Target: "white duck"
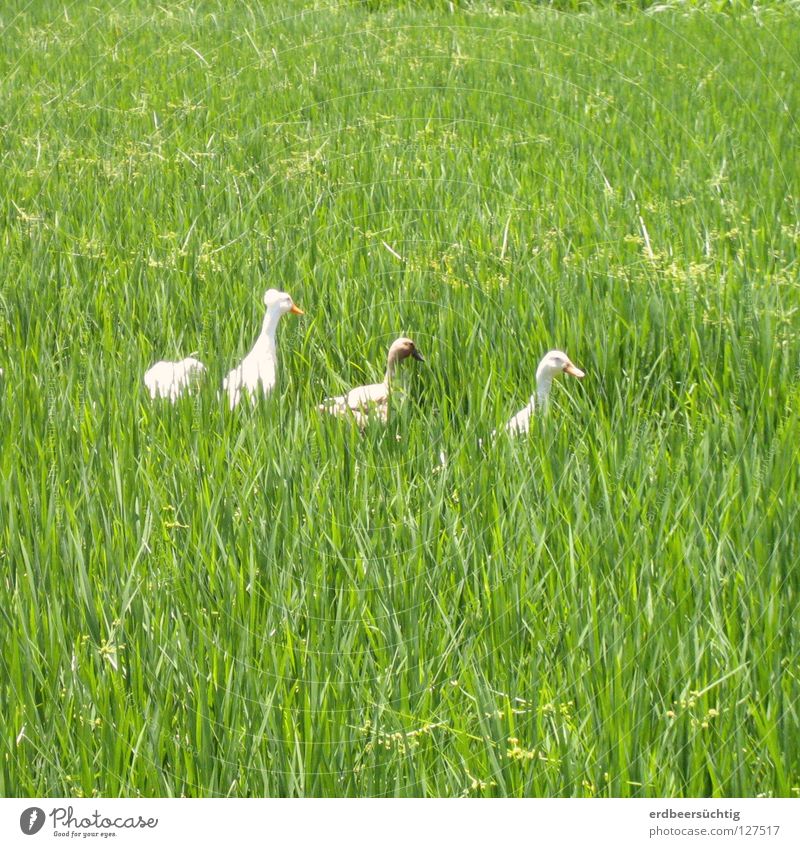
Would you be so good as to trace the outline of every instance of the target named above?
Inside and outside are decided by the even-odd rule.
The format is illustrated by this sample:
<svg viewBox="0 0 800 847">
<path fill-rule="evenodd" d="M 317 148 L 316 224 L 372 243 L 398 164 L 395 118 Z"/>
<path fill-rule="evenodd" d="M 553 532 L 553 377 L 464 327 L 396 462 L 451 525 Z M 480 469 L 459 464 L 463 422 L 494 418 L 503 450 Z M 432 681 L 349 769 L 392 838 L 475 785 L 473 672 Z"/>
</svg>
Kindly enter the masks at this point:
<svg viewBox="0 0 800 847">
<path fill-rule="evenodd" d="M 276 337 L 277 325 L 283 314 L 290 313 L 301 315 L 305 312 L 296 306 L 288 293 L 269 288 L 264 295 L 264 303 L 267 308 L 260 334 L 251 350 L 237 367 L 230 371 L 223 381 L 223 390 L 227 391 L 231 410 L 240 402 L 243 388 L 249 391 L 252 402 L 256 402 L 258 387 L 266 396 L 275 387 L 277 376 L 277 358 Z"/>
<path fill-rule="evenodd" d="M 159 361 L 146 371 L 144 375 L 144 382 L 152 399 L 159 398 L 168 398 L 173 404 L 179 398 L 190 385 L 206 371 L 204 364 L 194 357 L 188 357 L 178 361 Z"/>
<path fill-rule="evenodd" d="M 411 357 L 421 362 L 425 361 L 412 340 L 406 337 L 400 337 L 393 342 L 389 349 L 385 374 L 383 382 L 355 387 L 345 395 L 327 398 L 317 407 L 321 411 L 341 417 L 352 417 L 362 429 L 372 415 L 384 423 L 388 422 L 391 384 L 397 365 L 404 359 Z"/>
<path fill-rule="evenodd" d="M 505 427 L 506 431 L 512 435 L 528 434 L 531 419 L 537 407 L 542 409 L 546 407 L 553 379 L 561 373 L 565 373 L 580 379 L 584 377 L 584 372 L 576 367 L 565 353 L 556 349 L 547 353 L 540 361 L 536 373 L 536 394 L 531 396 L 529 403 L 509 420 Z"/>
</svg>

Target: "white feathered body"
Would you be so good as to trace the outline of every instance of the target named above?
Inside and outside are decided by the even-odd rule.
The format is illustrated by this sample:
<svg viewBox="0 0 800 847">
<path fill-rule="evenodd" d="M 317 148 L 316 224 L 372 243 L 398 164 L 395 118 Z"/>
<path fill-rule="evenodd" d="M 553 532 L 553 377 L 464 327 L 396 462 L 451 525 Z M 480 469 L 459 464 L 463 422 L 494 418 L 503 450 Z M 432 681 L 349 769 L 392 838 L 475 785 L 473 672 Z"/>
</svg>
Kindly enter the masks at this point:
<svg viewBox="0 0 800 847">
<path fill-rule="evenodd" d="M 511 418 L 507 423 L 505 427 L 506 431 L 513 435 L 523 435 L 529 433 L 531 421 L 535 413 L 536 401 L 533 395 L 528 404 Z"/>
<path fill-rule="evenodd" d="M 228 394 L 229 403 L 231 410 L 241 401 L 242 390 L 247 390 L 254 404 L 260 392 L 264 397 L 274 389 L 277 379 L 277 354 L 274 336 L 263 332 L 251 351 L 247 354 L 239 365 L 230 371 L 223 381 L 223 388 Z"/>
<path fill-rule="evenodd" d="M 174 403 L 191 384 L 194 378 L 204 373 L 206 369 L 202 362 L 191 356 L 178 361 L 169 361 L 163 360 L 156 363 L 144 373 L 144 382 L 152 399 L 165 398 Z"/>
<path fill-rule="evenodd" d="M 389 385 L 384 382 L 355 387 L 345 395 L 327 398 L 319 407 L 320 411 L 324 411 L 342 417 L 352 417 L 362 428 L 372 416 L 385 424 L 388 420 L 390 390 Z"/>
</svg>

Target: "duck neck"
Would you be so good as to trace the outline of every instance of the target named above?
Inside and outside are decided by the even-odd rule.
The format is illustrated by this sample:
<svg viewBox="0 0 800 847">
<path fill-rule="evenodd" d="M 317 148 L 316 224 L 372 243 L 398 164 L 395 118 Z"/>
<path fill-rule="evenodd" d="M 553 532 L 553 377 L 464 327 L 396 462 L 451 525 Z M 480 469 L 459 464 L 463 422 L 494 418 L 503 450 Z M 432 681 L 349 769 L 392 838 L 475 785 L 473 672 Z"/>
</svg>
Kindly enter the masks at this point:
<svg viewBox="0 0 800 847">
<path fill-rule="evenodd" d="M 262 354 L 270 354 L 274 355 L 276 346 L 276 335 L 277 327 L 280 317 L 280 313 L 276 310 L 268 309 L 263 320 L 261 332 L 255 344 L 256 349 Z"/>
<path fill-rule="evenodd" d="M 545 372 L 537 376 L 536 406 L 543 411 L 547 405 L 552 384 L 553 376 L 549 373 Z"/>
<path fill-rule="evenodd" d="M 398 358 L 396 352 L 392 350 L 390 350 L 387 360 L 387 366 L 384 379 L 385 384 L 389 385 L 393 377 L 398 362 Z"/>
</svg>

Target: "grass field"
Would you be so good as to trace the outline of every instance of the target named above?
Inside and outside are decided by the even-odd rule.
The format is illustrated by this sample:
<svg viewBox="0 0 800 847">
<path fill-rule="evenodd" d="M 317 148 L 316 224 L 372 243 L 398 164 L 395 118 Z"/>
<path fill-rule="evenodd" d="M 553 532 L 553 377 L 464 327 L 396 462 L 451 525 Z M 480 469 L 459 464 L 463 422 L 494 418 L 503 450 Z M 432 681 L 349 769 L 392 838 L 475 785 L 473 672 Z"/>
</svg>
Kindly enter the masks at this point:
<svg viewBox="0 0 800 847">
<path fill-rule="evenodd" d="M 757 12 L 716 13 L 735 4 L 562 12 L 525 3 L 121 2 L 12 2 L 0 15 L 0 614 L 0 795 L 796 796 L 800 790 L 800 464 L 800 330 L 797 6 L 773 3 Z M 215 390 L 260 330 L 265 288 L 287 289 L 307 314 L 280 322 L 280 383 L 270 400 L 230 412 Z M 402 333 L 414 338 L 428 363 L 403 365 L 405 399 L 386 430 L 372 424 L 364 434 L 314 411 L 321 398 L 381 375 L 388 343 Z M 539 357 L 562 347 L 588 376 L 556 384 L 550 409 L 523 441 L 486 437 L 528 401 Z M 197 352 L 210 368 L 205 387 L 176 405 L 150 402 L 141 377 L 151 363 Z"/>
</svg>

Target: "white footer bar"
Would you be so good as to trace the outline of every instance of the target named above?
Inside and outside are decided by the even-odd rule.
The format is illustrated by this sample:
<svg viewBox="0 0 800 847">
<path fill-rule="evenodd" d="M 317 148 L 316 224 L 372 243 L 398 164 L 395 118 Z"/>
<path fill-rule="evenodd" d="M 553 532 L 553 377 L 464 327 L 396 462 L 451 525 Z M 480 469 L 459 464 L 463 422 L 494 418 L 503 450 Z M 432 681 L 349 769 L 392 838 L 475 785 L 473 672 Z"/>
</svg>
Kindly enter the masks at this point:
<svg viewBox="0 0 800 847">
<path fill-rule="evenodd" d="M 786 799 L 679 800 L 557 799 L 303 799 L 31 799 L 0 799 L 0 845 L 102 842 L 147 847 L 213 843 L 231 847 L 250 844 L 368 847 L 400 847 L 492 845 L 613 845 L 619 847 L 650 845 L 800 845 L 800 800 Z"/>
</svg>

